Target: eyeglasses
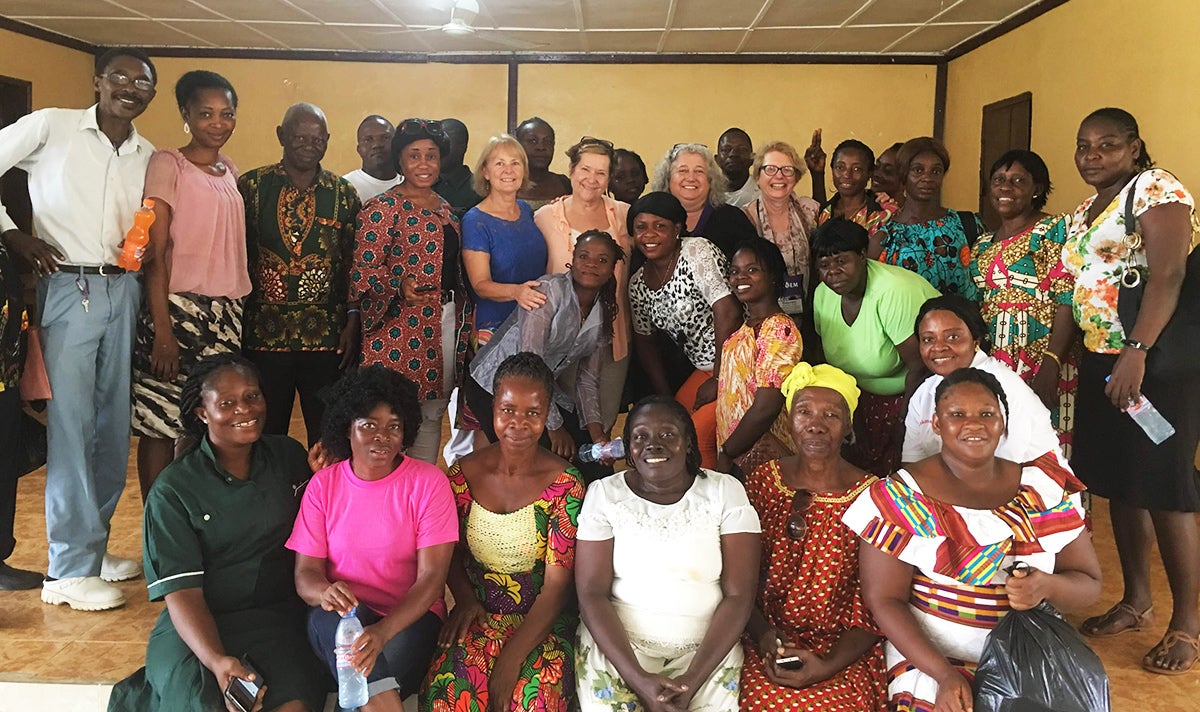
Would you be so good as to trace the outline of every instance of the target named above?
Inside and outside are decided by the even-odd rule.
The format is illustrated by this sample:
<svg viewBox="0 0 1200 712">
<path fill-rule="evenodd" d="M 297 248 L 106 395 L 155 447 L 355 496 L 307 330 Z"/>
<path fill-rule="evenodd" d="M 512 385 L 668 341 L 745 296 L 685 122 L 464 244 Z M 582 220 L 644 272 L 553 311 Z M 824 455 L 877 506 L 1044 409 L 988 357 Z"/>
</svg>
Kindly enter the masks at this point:
<svg viewBox="0 0 1200 712">
<path fill-rule="evenodd" d="M 704 144 L 686 142 L 684 143 L 678 143 L 674 145 L 669 153 L 670 161 L 674 161 L 684 149 L 688 149 L 690 151 L 694 151 L 698 148 L 708 152 L 709 148 Z"/>
<path fill-rule="evenodd" d="M 768 176 L 773 176 L 780 174 L 787 178 L 791 178 L 797 175 L 798 169 L 794 166 L 780 166 L 765 164 L 760 167 L 760 171 Z"/>
<path fill-rule="evenodd" d="M 795 492 L 792 500 L 790 513 L 786 521 L 785 531 L 788 538 L 798 541 L 804 538 L 807 532 L 808 526 L 804 515 L 812 506 L 815 496 L 812 491 L 805 489 L 800 489 Z"/>
<path fill-rule="evenodd" d="M 439 136 L 444 134 L 442 122 L 437 120 L 413 119 L 405 119 L 398 127 L 397 132 L 401 134 L 414 135 L 430 134 Z"/>
<path fill-rule="evenodd" d="M 131 79 L 128 75 L 118 71 L 113 71 L 103 77 L 115 86 L 127 86 L 131 84 L 137 89 L 141 91 L 148 92 L 154 91 L 155 87 L 154 81 L 144 78 Z"/>
</svg>

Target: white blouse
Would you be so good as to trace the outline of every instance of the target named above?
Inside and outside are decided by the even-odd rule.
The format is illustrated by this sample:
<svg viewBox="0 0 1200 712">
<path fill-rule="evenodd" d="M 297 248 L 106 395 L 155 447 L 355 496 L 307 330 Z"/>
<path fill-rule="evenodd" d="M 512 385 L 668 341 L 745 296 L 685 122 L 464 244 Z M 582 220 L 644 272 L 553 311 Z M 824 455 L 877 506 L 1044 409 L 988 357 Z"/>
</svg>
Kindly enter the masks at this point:
<svg viewBox="0 0 1200 712">
<path fill-rule="evenodd" d="M 721 535 L 737 533 L 761 533 L 759 519 L 739 481 L 727 474 L 706 470 L 677 503 L 666 505 L 655 504 L 635 494 L 629 487 L 622 471 L 590 485 L 578 521 L 577 540 L 597 541 L 614 540 L 612 601 L 630 639 L 683 651 L 699 645 L 723 596 L 721 585 L 722 562 Z"/>
</svg>

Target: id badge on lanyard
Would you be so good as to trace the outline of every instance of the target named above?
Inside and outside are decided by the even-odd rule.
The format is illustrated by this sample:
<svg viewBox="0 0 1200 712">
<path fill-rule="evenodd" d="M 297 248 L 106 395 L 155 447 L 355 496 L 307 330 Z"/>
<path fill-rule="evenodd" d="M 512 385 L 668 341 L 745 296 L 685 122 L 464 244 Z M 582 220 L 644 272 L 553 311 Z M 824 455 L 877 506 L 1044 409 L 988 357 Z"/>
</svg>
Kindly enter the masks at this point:
<svg viewBox="0 0 1200 712">
<path fill-rule="evenodd" d="M 785 275 L 783 292 L 780 298 L 779 303 L 784 312 L 790 315 L 802 314 L 804 310 L 805 293 L 804 276 L 797 274 Z"/>
</svg>

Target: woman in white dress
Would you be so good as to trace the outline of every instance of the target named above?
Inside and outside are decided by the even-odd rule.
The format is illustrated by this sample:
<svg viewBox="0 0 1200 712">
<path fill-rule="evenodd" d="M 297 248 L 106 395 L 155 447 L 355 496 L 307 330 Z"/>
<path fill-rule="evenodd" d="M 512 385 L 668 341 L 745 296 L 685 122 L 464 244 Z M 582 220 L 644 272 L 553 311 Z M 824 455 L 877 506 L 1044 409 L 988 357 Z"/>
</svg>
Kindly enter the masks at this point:
<svg viewBox="0 0 1200 712">
<path fill-rule="evenodd" d="M 760 524 L 741 484 L 731 476 L 701 468 L 695 429 L 685 407 L 665 396 L 653 396 L 640 401 L 628 416 L 624 432 L 631 468 L 592 484 L 579 517 L 576 550 L 576 582 L 582 618 L 576 664 L 580 708 L 585 712 L 615 712 L 644 708 L 657 712 L 737 710 L 743 653 L 738 641 L 755 601 L 760 551 Z"/>
</svg>

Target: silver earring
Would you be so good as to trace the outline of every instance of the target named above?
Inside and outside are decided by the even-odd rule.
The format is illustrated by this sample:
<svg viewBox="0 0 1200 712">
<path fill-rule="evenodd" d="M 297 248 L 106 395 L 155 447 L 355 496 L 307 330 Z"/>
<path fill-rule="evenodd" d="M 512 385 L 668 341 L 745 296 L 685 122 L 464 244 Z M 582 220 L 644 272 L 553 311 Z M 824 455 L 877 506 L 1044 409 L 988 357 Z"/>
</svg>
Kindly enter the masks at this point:
<svg viewBox="0 0 1200 712">
<path fill-rule="evenodd" d="M 190 134 L 190 127 L 189 125 L 186 121 L 183 126 L 183 130 L 185 134 Z"/>
</svg>

